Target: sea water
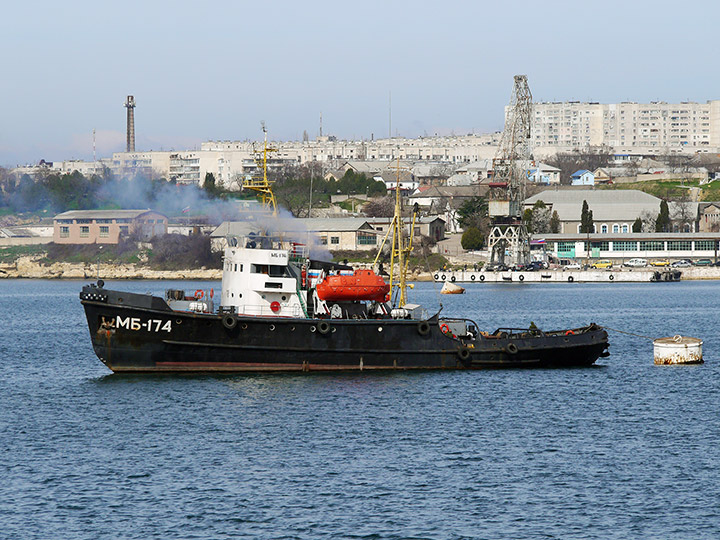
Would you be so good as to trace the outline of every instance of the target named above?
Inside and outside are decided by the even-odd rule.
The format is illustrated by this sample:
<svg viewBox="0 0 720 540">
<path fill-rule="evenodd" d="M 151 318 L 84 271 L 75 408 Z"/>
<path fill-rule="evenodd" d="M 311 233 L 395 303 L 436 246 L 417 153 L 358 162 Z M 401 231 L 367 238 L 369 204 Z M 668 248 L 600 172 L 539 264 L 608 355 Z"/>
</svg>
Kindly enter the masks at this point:
<svg viewBox="0 0 720 540">
<path fill-rule="evenodd" d="M 720 314 L 720 282 L 618 284 L 471 284 L 465 295 L 439 296 L 440 285 L 423 282 L 410 292 L 411 300 L 426 305 L 429 313 L 473 318 L 483 330 L 534 324 L 545 330 L 574 327 L 592 322 L 652 338 L 682 334 L 704 339 L 704 366 L 654 366 L 651 340 L 610 331 L 611 355 L 590 369 L 396 373 L 191 375 L 175 376 L 112 375 L 94 355 L 79 299 L 81 281 L 0 281 L 0 539 L 162 539 L 287 538 L 430 539 L 603 538 L 720 539 Z M 110 282 L 109 287 L 160 294 L 168 287 L 195 290 L 220 284 L 192 282 Z"/>
</svg>

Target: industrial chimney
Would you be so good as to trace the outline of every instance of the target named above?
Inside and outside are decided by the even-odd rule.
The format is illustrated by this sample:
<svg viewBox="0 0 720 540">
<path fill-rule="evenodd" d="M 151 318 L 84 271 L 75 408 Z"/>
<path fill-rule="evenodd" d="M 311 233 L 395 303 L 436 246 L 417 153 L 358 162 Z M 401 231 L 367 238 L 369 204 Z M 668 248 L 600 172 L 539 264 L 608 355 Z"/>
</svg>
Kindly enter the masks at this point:
<svg viewBox="0 0 720 540">
<path fill-rule="evenodd" d="M 135 103 L 134 96 L 129 95 L 124 105 L 127 109 L 127 137 L 126 152 L 135 152 L 135 136 L 134 117 L 134 113 Z"/>
</svg>

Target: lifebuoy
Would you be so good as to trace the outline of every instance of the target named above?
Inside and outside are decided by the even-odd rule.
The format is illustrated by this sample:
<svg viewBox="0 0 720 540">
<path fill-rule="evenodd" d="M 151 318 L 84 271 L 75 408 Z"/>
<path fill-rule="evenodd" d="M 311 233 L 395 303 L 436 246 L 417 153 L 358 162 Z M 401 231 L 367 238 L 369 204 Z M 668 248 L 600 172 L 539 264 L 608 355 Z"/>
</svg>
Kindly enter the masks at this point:
<svg viewBox="0 0 720 540">
<path fill-rule="evenodd" d="M 471 354 L 469 349 L 464 347 L 459 349 L 457 354 L 461 361 L 466 361 L 470 358 L 470 354 Z"/>
<path fill-rule="evenodd" d="M 445 323 L 443 323 L 440 325 L 440 329 L 442 333 L 446 334 L 450 332 L 449 326 Z"/>
<path fill-rule="evenodd" d="M 196 290 L 194 294 L 194 298 L 198 300 L 202 299 L 204 297 L 204 293 L 203 290 L 198 290 L 200 289 Z"/>
<path fill-rule="evenodd" d="M 230 314 L 225 314 L 222 319 L 222 323 L 225 328 L 229 329 L 233 329 L 237 324 L 237 319 L 234 315 Z"/>
<path fill-rule="evenodd" d="M 485 281 L 485 276 L 481 274 L 480 277 L 480 281 Z"/>
<path fill-rule="evenodd" d="M 476 277 L 473 273 L 471 276 L 471 281 L 475 281 Z"/>
<path fill-rule="evenodd" d="M 441 278 L 444 282 L 446 279 L 446 275 L 442 275 Z"/>
<path fill-rule="evenodd" d="M 456 281 L 456 277 L 454 276 L 455 275 L 451 276 L 450 280 L 452 281 L 450 282 L 454 282 Z"/>
<path fill-rule="evenodd" d="M 506 347 L 506 351 L 510 354 L 516 354 L 518 351 L 518 346 L 513 343 L 509 343 Z"/>
<path fill-rule="evenodd" d="M 575 334 L 574 331 L 570 330 L 567 330 L 565 333 L 566 336 L 570 335 L 574 335 Z"/>
<path fill-rule="evenodd" d="M 421 321 L 418 325 L 417 327 L 418 333 L 422 336 L 428 335 L 430 332 L 430 326 L 428 322 L 426 321 Z"/>
<path fill-rule="evenodd" d="M 330 325 L 327 321 L 323 320 L 318 323 L 317 328 L 318 332 L 319 332 L 324 335 L 329 333 L 331 329 Z"/>
<path fill-rule="evenodd" d="M 524 281 L 525 277 L 523 274 L 520 274 L 518 278 L 520 282 Z"/>
<path fill-rule="evenodd" d="M 574 277 L 572 276 L 568 276 L 568 282 L 572 282 L 574 281 Z"/>
<path fill-rule="evenodd" d="M 614 280 L 614 275 L 611 274 L 609 277 L 609 280 L 612 281 Z"/>
</svg>

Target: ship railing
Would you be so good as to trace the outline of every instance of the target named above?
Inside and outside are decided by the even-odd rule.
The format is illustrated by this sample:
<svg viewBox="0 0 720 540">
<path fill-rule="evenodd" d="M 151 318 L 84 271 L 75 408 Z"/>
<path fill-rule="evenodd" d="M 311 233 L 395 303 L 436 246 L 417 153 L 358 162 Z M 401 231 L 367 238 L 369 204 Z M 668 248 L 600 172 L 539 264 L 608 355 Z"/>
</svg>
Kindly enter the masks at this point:
<svg viewBox="0 0 720 540">
<path fill-rule="evenodd" d="M 530 334 L 536 336 L 540 336 L 544 337 L 546 333 L 538 328 L 526 328 L 506 327 L 502 327 L 495 330 L 491 336 L 497 337 L 501 336 L 513 339 L 518 339 L 526 337 Z"/>
<path fill-rule="evenodd" d="M 307 245 L 302 243 L 294 242 L 290 242 L 290 250 L 289 248 L 290 259 L 296 261 L 303 261 L 309 257 L 309 250 Z"/>
</svg>

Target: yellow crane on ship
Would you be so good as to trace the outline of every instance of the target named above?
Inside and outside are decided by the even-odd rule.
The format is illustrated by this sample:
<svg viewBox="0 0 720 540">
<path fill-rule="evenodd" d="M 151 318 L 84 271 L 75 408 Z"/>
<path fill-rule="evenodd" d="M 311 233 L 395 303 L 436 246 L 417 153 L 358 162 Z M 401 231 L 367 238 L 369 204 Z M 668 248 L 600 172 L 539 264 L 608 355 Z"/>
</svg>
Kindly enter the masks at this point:
<svg viewBox="0 0 720 540">
<path fill-rule="evenodd" d="M 393 219 L 375 258 L 374 265 L 377 265 L 379 259 L 383 249 L 391 233 L 392 237 L 389 284 L 392 292 L 394 285 L 398 290 L 397 307 L 403 308 L 407 302 L 407 285 L 406 280 L 409 263 L 409 256 L 411 252 L 416 218 L 418 210 L 417 203 L 413 209 L 409 238 L 405 238 L 405 227 L 402 215 L 402 203 L 400 193 L 400 173 L 401 169 L 398 157 L 396 168 L 395 206 Z M 397 260 L 397 271 L 394 269 Z"/>
<path fill-rule="evenodd" d="M 264 135 L 264 143 L 262 152 L 255 152 L 255 158 L 257 167 L 261 172 L 245 177 L 242 184 L 242 189 L 249 189 L 258 193 L 261 199 L 263 208 L 271 211 L 273 216 L 277 216 L 277 205 L 275 197 L 271 187 L 272 182 L 269 181 L 267 175 L 267 168 L 268 154 L 272 152 L 278 152 L 277 148 L 269 147 L 267 140 L 267 130 L 263 121 L 262 128 Z"/>
</svg>

